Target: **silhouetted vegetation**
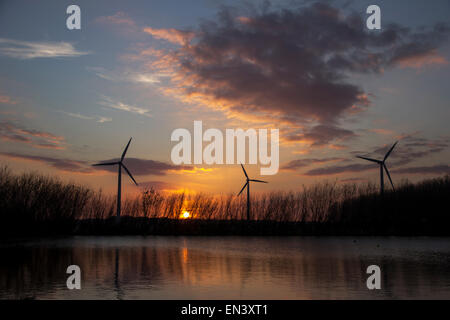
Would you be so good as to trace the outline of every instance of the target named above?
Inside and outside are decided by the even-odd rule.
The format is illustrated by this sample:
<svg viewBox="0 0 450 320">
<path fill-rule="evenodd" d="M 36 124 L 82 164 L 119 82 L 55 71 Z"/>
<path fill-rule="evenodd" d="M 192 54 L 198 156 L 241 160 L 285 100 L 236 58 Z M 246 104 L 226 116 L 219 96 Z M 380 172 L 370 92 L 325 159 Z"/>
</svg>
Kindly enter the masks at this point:
<svg viewBox="0 0 450 320">
<path fill-rule="evenodd" d="M 385 192 L 384 196 L 379 195 L 377 185 L 368 183 L 363 185 L 331 183 L 327 182 L 305 187 L 300 192 L 276 192 L 252 196 L 252 221 L 246 221 L 246 198 L 233 195 L 212 196 L 207 194 L 163 193 L 152 189 L 143 191 L 139 196 L 122 200 L 122 217 L 119 223 L 115 220 L 115 196 L 74 184 L 62 182 L 58 179 L 34 173 L 15 175 L 6 167 L 0 167 L 0 202 L 1 218 L 0 231 L 2 236 L 56 235 L 75 234 L 145 234 L 236 235 L 240 234 L 265 235 L 320 235 L 324 234 L 369 235 L 450 235 L 448 229 L 450 220 L 448 199 L 450 195 L 450 176 L 438 178 L 415 184 L 404 182 L 393 192 Z M 186 220 L 179 217 L 186 209 L 192 216 Z"/>
</svg>

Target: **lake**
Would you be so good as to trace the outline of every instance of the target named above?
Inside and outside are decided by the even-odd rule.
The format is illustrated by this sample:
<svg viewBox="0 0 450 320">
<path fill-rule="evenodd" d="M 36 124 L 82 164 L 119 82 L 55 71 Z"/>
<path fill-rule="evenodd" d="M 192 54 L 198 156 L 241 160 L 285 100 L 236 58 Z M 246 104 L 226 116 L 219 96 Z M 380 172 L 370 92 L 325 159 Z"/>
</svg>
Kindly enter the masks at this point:
<svg viewBox="0 0 450 320">
<path fill-rule="evenodd" d="M 307 237 L 211 237 L 124 236 L 120 237 L 76 237 L 53 239 L 0 242 L 0 299 L 450 299 L 450 238 Z M 366 268 L 371 265 L 378 265 L 381 269 L 381 290 L 368 290 L 366 284 Z M 68 266 L 74 264 L 81 268 L 81 290 L 68 290 L 66 284 Z"/>
</svg>

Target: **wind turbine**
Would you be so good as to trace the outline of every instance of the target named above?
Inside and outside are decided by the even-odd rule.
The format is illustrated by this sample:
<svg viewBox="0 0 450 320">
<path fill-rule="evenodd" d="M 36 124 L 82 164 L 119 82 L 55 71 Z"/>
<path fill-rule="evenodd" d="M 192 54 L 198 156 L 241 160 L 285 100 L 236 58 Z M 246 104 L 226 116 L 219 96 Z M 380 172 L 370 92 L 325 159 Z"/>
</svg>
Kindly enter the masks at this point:
<svg viewBox="0 0 450 320">
<path fill-rule="evenodd" d="M 242 193 L 245 188 L 247 188 L 247 220 L 250 220 L 250 182 L 268 183 L 269 182 L 259 180 L 251 179 L 249 177 L 243 165 L 241 163 L 241 166 L 246 178 L 246 182 L 240 192 L 239 192 L 238 196 Z"/>
<path fill-rule="evenodd" d="M 114 162 L 100 163 L 95 164 L 92 166 L 103 166 L 118 165 L 118 183 L 117 204 L 117 218 L 120 218 L 121 208 L 121 182 L 122 168 L 124 169 L 135 184 L 138 185 L 138 184 L 132 175 L 123 162 L 125 156 L 132 139 L 131 137 L 123 152 L 121 157 L 119 161 Z"/>
<path fill-rule="evenodd" d="M 377 163 L 380 167 L 380 194 L 383 195 L 384 191 L 384 169 L 386 172 L 388 177 L 391 184 L 393 190 L 395 191 L 395 189 L 389 172 L 385 163 L 385 162 L 395 147 L 398 143 L 398 140 L 390 149 L 386 154 L 383 160 L 378 160 L 366 157 L 358 156 L 356 157 L 358 158 Z"/>
</svg>

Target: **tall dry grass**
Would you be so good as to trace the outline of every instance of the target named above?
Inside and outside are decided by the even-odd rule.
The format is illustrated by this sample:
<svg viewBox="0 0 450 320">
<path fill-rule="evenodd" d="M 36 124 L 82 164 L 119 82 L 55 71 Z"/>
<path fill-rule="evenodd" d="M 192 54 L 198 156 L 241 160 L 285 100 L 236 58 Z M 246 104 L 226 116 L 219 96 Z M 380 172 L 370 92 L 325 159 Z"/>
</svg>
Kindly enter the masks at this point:
<svg viewBox="0 0 450 320">
<path fill-rule="evenodd" d="M 382 224 L 397 225 L 432 221 L 437 224 L 449 222 L 448 197 L 450 193 L 450 178 L 447 176 L 415 184 L 405 181 L 398 187 L 396 192 L 386 192 L 383 198 L 378 194 L 378 186 L 374 184 L 341 184 L 334 182 L 325 182 L 310 186 L 303 186 L 299 192 L 273 192 L 252 196 L 252 220 L 268 221 L 354 225 Z M 35 173 L 14 174 L 6 167 L 0 167 L 0 216 L 4 228 L 11 226 L 22 227 L 25 231 L 40 223 L 47 223 L 53 227 L 70 229 L 77 220 L 105 220 L 115 215 L 116 197 L 75 184 L 63 182 L 56 178 L 45 176 Z M 141 218 L 158 218 L 179 219 L 183 211 L 189 211 L 193 219 L 206 220 L 246 220 L 246 196 L 174 193 L 169 195 L 149 188 L 136 197 L 122 200 L 122 216 Z"/>
</svg>

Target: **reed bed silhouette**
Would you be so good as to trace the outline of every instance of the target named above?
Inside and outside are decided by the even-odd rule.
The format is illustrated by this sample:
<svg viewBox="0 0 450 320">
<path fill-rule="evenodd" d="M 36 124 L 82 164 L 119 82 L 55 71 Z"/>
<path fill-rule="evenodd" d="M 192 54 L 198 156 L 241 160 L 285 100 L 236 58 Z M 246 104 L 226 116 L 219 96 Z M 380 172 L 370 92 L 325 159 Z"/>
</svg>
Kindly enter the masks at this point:
<svg viewBox="0 0 450 320">
<path fill-rule="evenodd" d="M 387 192 L 381 197 L 378 192 L 379 187 L 375 184 L 343 184 L 335 182 L 324 182 L 309 186 L 304 186 L 298 192 L 272 192 L 252 196 L 251 222 L 246 220 L 246 199 L 232 194 L 226 195 L 166 193 L 151 189 L 144 190 L 137 196 L 122 200 L 122 217 L 119 223 L 115 219 L 116 197 L 77 184 L 64 182 L 56 178 L 33 172 L 16 175 L 7 167 L 0 167 L 0 228 L 1 236 L 88 234 L 178 234 L 201 235 L 247 234 L 276 235 L 340 235 L 449 235 L 450 211 L 448 200 L 450 193 L 450 176 L 446 176 L 412 184 L 405 180 L 397 188 L 396 192 Z M 190 219 L 181 218 L 184 211 L 190 212 Z"/>
</svg>

